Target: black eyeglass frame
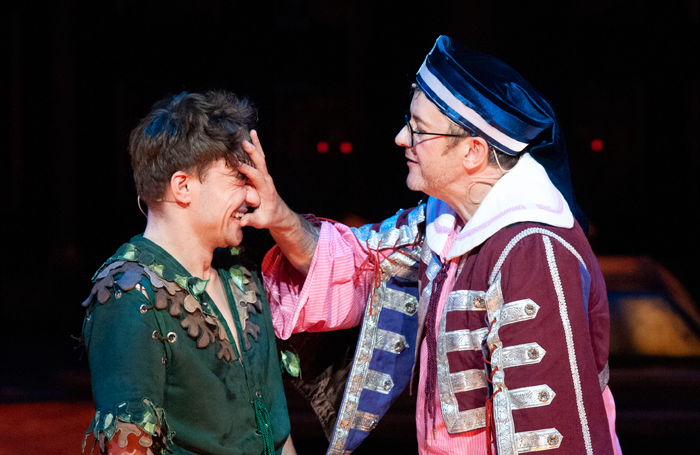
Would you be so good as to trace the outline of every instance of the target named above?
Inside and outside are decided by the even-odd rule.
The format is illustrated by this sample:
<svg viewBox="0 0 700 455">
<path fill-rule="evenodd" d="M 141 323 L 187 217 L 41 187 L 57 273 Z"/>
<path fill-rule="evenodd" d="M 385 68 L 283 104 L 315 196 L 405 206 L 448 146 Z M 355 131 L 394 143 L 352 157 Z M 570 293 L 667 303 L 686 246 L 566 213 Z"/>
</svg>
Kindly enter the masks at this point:
<svg viewBox="0 0 700 455">
<path fill-rule="evenodd" d="M 463 135 L 459 134 L 442 133 L 438 133 L 418 131 L 414 131 L 410 123 L 410 114 L 406 113 L 405 116 L 406 127 L 407 127 L 409 134 L 410 141 L 409 146 L 413 148 L 414 142 L 413 138 L 414 134 L 430 135 L 436 136 L 457 137 L 474 137 L 476 133 L 471 133 Z"/>
</svg>

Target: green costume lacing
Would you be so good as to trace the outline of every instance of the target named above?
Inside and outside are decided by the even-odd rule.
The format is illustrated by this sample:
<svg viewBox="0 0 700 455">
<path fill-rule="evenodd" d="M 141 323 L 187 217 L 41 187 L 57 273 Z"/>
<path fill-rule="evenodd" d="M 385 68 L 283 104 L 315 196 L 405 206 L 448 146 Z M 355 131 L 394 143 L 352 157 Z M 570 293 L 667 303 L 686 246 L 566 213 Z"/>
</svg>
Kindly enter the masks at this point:
<svg viewBox="0 0 700 455">
<path fill-rule="evenodd" d="M 275 455 L 274 441 L 269 413 L 261 399 L 260 396 L 256 395 L 253 404 L 255 412 L 257 426 L 262 438 L 264 447 L 264 455 Z"/>
</svg>

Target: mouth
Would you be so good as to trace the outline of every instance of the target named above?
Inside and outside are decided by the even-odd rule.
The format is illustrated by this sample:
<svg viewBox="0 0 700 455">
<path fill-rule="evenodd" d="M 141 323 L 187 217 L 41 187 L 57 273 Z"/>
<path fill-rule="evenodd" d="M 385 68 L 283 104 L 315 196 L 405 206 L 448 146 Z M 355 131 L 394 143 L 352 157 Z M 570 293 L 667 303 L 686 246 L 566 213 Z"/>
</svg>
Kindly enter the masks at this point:
<svg viewBox="0 0 700 455">
<path fill-rule="evenodd" d="M 233 218 L 241 219 L 244 216 L 245 212 L 237 212 L 233 214 Z"/>
</svg>

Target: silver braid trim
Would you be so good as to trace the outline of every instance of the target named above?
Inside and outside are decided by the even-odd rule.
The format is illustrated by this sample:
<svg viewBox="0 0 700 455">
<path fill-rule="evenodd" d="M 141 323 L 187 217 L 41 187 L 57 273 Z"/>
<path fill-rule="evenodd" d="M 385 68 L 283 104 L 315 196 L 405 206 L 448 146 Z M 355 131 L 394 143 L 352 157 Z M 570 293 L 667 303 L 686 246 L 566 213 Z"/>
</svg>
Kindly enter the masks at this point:
<svg viewBox="0 0 700 455">
<path fill-rule="evenodd" d="M 559 309 L 565 333 L 566 343 L 576 399 L 577 408 L 580 420 L 586 451 L 588 455 L 593 455 L 592 442 L 585 409 L 583 399 L 582 389 L 578 369 L 572 329 L 568 314 L 568 311 L 555 257 L 552 245 L 550 238 L 544 235 L 543 240 L 545 247 L 547 259 L 553 281 L 559 304 Z"/>
<path fill-rule="evenodd" d="M 586 265 L 579 253 L 567 242 L 561 237 L 546 229 L 540 228 L 530 228 L 521 232 L 512 239 L 504 249 L 495 266 L 489 280 L 489 286 L 493 283 L 509 253 L 518 242 L 529 235 L 538 234 L 542 234 L 556 239 L 574 255 L 584 267 L 587 271 Z"/>
</svg>

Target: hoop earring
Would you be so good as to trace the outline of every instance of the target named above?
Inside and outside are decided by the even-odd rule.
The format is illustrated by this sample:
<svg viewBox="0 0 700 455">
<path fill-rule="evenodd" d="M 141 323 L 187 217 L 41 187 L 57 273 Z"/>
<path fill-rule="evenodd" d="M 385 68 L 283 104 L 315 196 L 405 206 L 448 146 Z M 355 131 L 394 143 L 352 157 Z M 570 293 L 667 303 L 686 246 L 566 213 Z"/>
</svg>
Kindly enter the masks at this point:
<svg viewBox="0 0 700 455">
<path fill-rule="evenodd" d="M 474 205 L 480 205 L 483 201 L 483 197 L 482 199 L 478 201 L 474 201 L 471 196 L 471 192 L 472 188 L 475 184 L 484 184 L 488 185 L 492 187 L 493 186 L 490 182 L 484 181 L 475 181 L 470 184 L 467 191 L 467 197 L 470 203 Z"/>
<path fill-rule="evenodd" d="M 147 215 L 142 208 L 140 201 L 140 195 L 138 195 L 137 198 L 137 204 L 139 209 L 143 215 L 147 218 L 149 217 Z"/>
</svg>

